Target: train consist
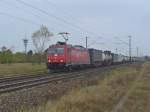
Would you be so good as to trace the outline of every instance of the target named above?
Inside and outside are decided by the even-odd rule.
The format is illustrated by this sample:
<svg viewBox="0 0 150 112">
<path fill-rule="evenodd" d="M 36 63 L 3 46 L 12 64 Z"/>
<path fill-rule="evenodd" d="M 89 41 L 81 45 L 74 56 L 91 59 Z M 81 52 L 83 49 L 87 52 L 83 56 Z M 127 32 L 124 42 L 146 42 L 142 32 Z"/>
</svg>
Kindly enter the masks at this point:
<svg viewBox="0 0 150 112">
<path fill-rule="evenodd" d="M 116 64 L 125 63 L 133 61 L 137 61 L 140 59 L 135 57 L 131 59 L 127 56 L 123 56 L 125 55 L 111 53 L 111 51 L 104 51 L 96 49 L 87 49 L 81 46 L 76 45 L 76 46 L 65 44 L 67 43 L 61 42 L 57 42 L 57 44 L 53 45 L 50 46 L 47 51 L 47 68 L 51 70 L 58 70 L 62 69 L 67 70 L 71 70 L 77 68 L 94 67 L 102 66 L 103 65 L 107 66 L 112 64 Z"/>
</svg>

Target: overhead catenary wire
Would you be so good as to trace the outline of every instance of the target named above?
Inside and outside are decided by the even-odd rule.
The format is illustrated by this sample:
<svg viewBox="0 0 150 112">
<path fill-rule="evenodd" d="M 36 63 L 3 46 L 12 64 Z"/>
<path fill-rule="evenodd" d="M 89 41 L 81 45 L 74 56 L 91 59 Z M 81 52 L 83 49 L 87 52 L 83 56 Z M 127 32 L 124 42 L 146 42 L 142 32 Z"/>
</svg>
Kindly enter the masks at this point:
<svg viewBox="0 0 150 112">
<path fill-rule="evenodd" d="M 15 0 L 18 2 L 25 5 L 26 6 L 27 6 L 38 11 L 39 11 L 44 14 L 50 17 L 56 18 L 55 19 L 63 22 L 67 24 L 80 29 L 80 28 L 73 24 L 59 17 L 55 16 L 55 15 L 40 8 L 34 6 L 28 3 L 23 1 L 24 0 Z"/>
<path fill-rule="evenodd" d="M 56 16 L 55 15 L 48 12 L 42 9 L 30 4 L 31 3 L 28 3 L 22 0 L 15 0 L 18 2 L 33 9 L 42 13 L 50 17 L 52 17 L 58 20 L 63 22 L 64 23 L 73 27 L 79 30 L 80 32 L 81 30 L 87 33 L 92 33 L 87 31 L 88 30 L 83 29 L 80 27 L 67 21 L 66 20 Z M 15 18 L 18 18 L 22 20 L 22 19 L 25 20 L 23 18 L 17 17 Z M 29 22 L 29 19 L 28 22 L 28 23 L 33 23 L 31 21 Z M 36 14 L 33 15 L 38 16 Z M 95 36 L 100 37 L 98 35 Z M 95 42 L 91 43 L 94 44 L 94 43 Z M 29 11 L 28 10 L 28 12 L 29 12 Z M 12 16 L 12 15 L 11 14 L 11 16 Z M 35 22 L 34 21 L 34 23 L 35 23 Z M 38 23 L 38 25 L 39 25 L 39 24 Z M 92 38 L 93 38 L 93 37 L 92 36 Z"/>
<path fill-rule="evenodd" d="M 24 0 L 15 0 L 18 2 L 23 4 L 24 5 L 36 10 L 41 12 L 47 15 L 47 16 L 51 16 L 56 18 L 54 19 L 64 20 L 62 21 L 68 24 L 68 22 L 67 21 L 60 18 L 54 15 L 50 14 L 48 14 L 50 13 L 42 9 L 36 7 L 28 3 L 23 1 Z M 77 27 L 75 28 L 80 28 L 80 30 L 83 29 L 73 24 L 73 26 Z M 39 16 L 35 14 L 32 14 L 35 16 L 39 18 Z M 19 8 L 16 6 L 10 6 L 12 7 Z M 10 5 L 12 4 L 8 3 L 6 3 Z M 69 25 L 72 25 L 70 22 Z M 27 10 L 22 10 L 25 11 Z M 86 32 L 88 32 L 87 30 Z M 94 44 L 93 42 L 92 44 Z M 29 12 L 29 11 L 28 10 L 28 12 Z M 52 29 L 52 28 L 51 27 L 51 29 Z M 53 27 L 53 29 L 54 29 L 54 28 Z M 91 32 L 90 31 L 90 33 L 91 33 Z"/>
<path fill-rule="evenodd" d="M 40 24 L 30 20 L 19 17 L 9 14 L 8 13 L 0 12 L 0 15 L 14 18 L 23 22 L 36 25 L 36 26 L 40 26 Z"/>
<path fill-rule="evenodd" d="M 71 26 L 79 31 L 80 31 L 80 32 L 84 30 L 85 35 L 87 33 L 88 33 L 89 32 L 85 30 L 74 24 L 71 23 L 59 17 L 58 17 L 55 15 L 42 9 L 30 4 L 31 3 L 28 3 L 22 0 L 15 0 L 18 2 L 26 6 L 31 8 L 44 14 L 50 17 L 62 22 L 70 26 Z M 84 32 L 82 32 L 82 33 L 83 33 Z M 86 32 L 86 33 L 85 33 L 85 32 Z"/>
<path fill-rule="evenodd" d="M 50 5 L 55 8 L 55 9 L 59 11 L 68 17 L 69 17 L 74 20 L 78 22 L 83 26 L 81 21 L 80 21 L 72 15 L 63 9 L 57 6 L 58 5 L 53 2 L 49 0 L 44 0 L 47 1 L 48 5 Z M 103 37 L 95 33 L 90 31 L 91 34 L 94 34 L 91 36 L 95 35 L 93 36 L 97 38 L 96 39 L 90 43 L 89 44 L 87 47 L 88 47 L 92 45 L 97 44 L 98 39 L 102 39 Z M 103 41 L 102 43 L 104 43 Z M 90 27 L 90 29 L 91 29 L 91 28 Z M 88 30 L 88 32 L 89 32 L 89 31 Z M 93 38 L 93 37 L 92 36 L 92 38 Z M 105 37 L 105 39 L 106 39 L 106 38 Z M 108 40 L 108 42 L 109 42 L 109 41 Z"/>
<path fill-rule="evenodd" d="M 30 24 L 34 24 L 34 25 L 41 26 L 42 24 L 33 21 L 16 16 L 15 16 L 11 14 L 5 13 L 5 12 L 1 12 L 0 15 L 2 15 L 2 16 L 7 16 L 7 17 L 15 18 L 16 19 L 20 21 L 23 21 L 23 22 L 30 23 Z M 11 8 L 15 8 L 18 9 L 19 8 L 19 6 L 17 6 L 8 2 L 6 0 L 1 3 L 5 3 L 6 5 L 9 5 Z M 37 19 L 39 19 L 39 17 L 41 17 L 31 12 L 31 14 L 32 14 L 37 17 Z M 58 32 L 58 30 L 55 29 L 56 28 L 50 27 L 50 29 L 54 30 Z M 24 12 L 27 12 L 30 13 L 30 12 L 24 9 L 23 9 Z M 22 10 L 22 9 L 21 9 Z M 41 18 L 42 19 L 42 18 Z M 61 31 L 61 30 L 60 31 Z"/>
<path fill-rule="evenodd" d="M 26 10 L 22 8 L 21 9 L 21 10 L 32 15 L 33 16 L 35 16 L 37 20 L 39 19 L 43 21 L 43 17 L 42 19 L 40 15 L 39 17 L 39 15 L 34 13 L 34 12 Z M 6 1 L 7 0 L 2 0 L 2 4 L 3 3 L 7 5 L 12 8 L 19 9 L 20 7 L 11 3 Z M 55 29 L 57 28 L 51 27 L 49 28 L 52 30 L 58 31 Z M 17 15 L 16 17 L 18 18 Z M 40 23 L 38 23 L 39 24 L 40 26 Z M 20 17 L 19 16 L 19 18 L 20 18 Z M 41 24 L 41 25 L 42 25 L 43 24 Z"/>
<path fill-rule="evenodd" d="M 76 21 L 77 20 L 78 22 L 78 20 L 66 11 L 63 9 L 59 7 L 53 2 L 49 0 L 44 0 L 47 1 L 48 5 L 50 5 L 55 8 L 55 9 L 59 11 L 68 17 L 69 17 Z"/>
<path fill-rule="evenodd" d="M 0 11 L 0 15 L 3 16 L 10 17 L 18 20 L 26 23 L 38 26 L 41 26 L 41 24 L 40 24 L 28 19 L 26 19 L 12 15 L 7 13 L 1 12 Z M 51 29 L 55 30 L 52 28 L 51 28 Z"/>
<path fill-rule="evenodd" d="M 36 17 L 38 18 L 36 19 L 42 19 L 44 18 L 40 18 L 42 17 L 36 14 L 31 12 L 24 9 L 20 9 L 23 10 L 25 12 L 27 12 L 34 15 Z M 7 4 L 5 0 L 5 4 L 9 5 L 10 7 L 19 8 L 19 7 L 8 2 L 7 1 Z M 49 27 L 52 29 L 56 31 L 59 31 L 57 30 L 55 29 L 59 29 L 60 32 L 61 30 L 60 31 L 59 27 L 55 28 L 53 27 Z M 51 21 L 49 19 L 46 20 Z M 25 5 L 24 3 L 23 5 Z M 46 19 L 45 17 L 44 19 Z M 4 4 L 4 1 L 3 2 Z M 19 3 L 20 3 L 20 2 L 19 1 Z M 22 3 L 22 2 L 21 1 L 21 3 Z M 27 5 L 27 4 L 26 3 L 26 5 Z M 31 8 L 31 7 L 30 6 L 30 8 Z M 37 11 L 37 10 L 36 9 L 36 11 Z M 45 13 L 44 12 L 44 14 L 45 14 Z M 48 16 L 48 15 L 47 14 L 47 16 Z M 62 25 L 61 24 L 61 26 L 62 26 Z M 78 31 L 79 31 L 79 30 L 78 29 Z"/>
<path fill-rule="evenodd" d="M 97 37 L 95 40 L 90 43 L 89 43 L 88 47 L 90 47 L 92 45 L 97 44 L 99 38 L 100 39 L 104 37 Z M 104 43 L 104 42 L 103 41 L 103 43 Z"/>
<path fill-rule="evenodd" d="M 11 3 L 6 1 L 7 0 L 4 0 L 1 2 L 9 6 L 10 7 L 18 9 L 21 7 L 19 7 Z M 31 14 L 35 16 L 36 17 L 40 18 L 40 16 L 30 11 L 24 10 L 26 9 L 21 8 L 22 12 L 23 11 Z"/>
<path fill-rule="evenodd" d="M 30 4 L 31 3 L 28 3 L 22 0 L 15 0 L 18 2 L 25 5 L 26 6 L 38 11 L 48 16 L 53 18 L 66 24 L 74 28 L 79 30 L 79 31 L 83 30 L 81 31 L 91 34 L 93 34 L 93 33 L 86 30 L 77 25 L 70 22 L 68 22 L 68 21 L 53 14 L 42 9 Z M 95 35 L 96 34 L 94 34 L 94 35 Z"/>
<path fill-rule="evenodd" d="M 49 0 L 46 0 L 48 4 L 49 5 L 50 5 L 60 12 L 64 14 L 62 15 L 65 15 L 70 18 L 73 19 L 73 20 L 79 22 L 77 23 L 81 23 L 79 24 L 83 26 L 83 24 L 80 20 L 76 18 L 72 15 L 69 13 L 67 12 L 69 11 L 66 11 L 63 9 L 59 7 L 53 2 Z M 90 30 L 90 31 L 84 28 L 85 29 L 85 31 L 89 32 L 91 34 L 95 35 L 97 37 L 98 36 L 99 38 L 99 35 Z M 82 28 L 83 30 L 83 27 L 81 27 Z M 91 28 L 90 27 L 90 29 L 91 29 Z"/>
<path fill-rule="evenodd" d="M 126 45 L 129 45 L 129 43 L 124 41 L 118 37 L 113 37 L 118 40 L 122 43 Z"/>
</svg>

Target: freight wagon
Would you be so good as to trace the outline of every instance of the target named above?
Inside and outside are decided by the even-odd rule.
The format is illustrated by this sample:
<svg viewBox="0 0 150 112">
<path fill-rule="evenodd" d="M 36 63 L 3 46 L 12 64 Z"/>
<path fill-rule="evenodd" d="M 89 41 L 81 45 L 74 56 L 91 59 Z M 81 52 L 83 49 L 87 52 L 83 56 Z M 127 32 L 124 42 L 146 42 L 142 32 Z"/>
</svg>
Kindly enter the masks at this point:
<svg viewBox="0 0 150 112">
<path fill-rule="evenodd" d="M 112 55 L 111 51 L 104 51 L 103 54 L 103 65 L 111 65 L 113 60 L 112 59 Z"/>
<path fill-rule="evenodd" d="M 104 55 L 103 51 L 101 50 L 91 49 L 87 49 L 89 50 L 90 60 L 90 65 L 93 67 L 95 67 L 103 65 L 104 59 L 103 55 Z"/>
<path fill-rule="evenodd" d="M 129 58 L 130 57 L 119 54 L 116 54 L 112 53 L 113 63 L 114 64 L 118 64 L 125 63 L 129 62 Z"/>
<path fill-rule="evenodd" d="M 90 65 L 95 67 L 105 65 L 111 65 L 112 61 L 112 55 L 110 51 L 104 51 L 104 52 L 101 50 L 93 49 L 89 49 L 90 61 Z"/>
</svg>

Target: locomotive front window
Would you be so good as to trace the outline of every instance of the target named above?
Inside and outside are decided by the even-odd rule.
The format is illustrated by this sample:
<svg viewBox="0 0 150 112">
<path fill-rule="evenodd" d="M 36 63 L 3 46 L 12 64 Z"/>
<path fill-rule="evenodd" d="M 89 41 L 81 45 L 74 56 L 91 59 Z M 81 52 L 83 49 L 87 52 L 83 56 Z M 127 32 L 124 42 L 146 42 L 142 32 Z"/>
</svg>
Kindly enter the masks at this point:
<svg viewBox="0 0 150 112">
<path fill-rule="evenodd" d="M 64 52 L 64 48 L 50 48 L 48 51 L 49 54 L 63 54 Z"/>
</svg>

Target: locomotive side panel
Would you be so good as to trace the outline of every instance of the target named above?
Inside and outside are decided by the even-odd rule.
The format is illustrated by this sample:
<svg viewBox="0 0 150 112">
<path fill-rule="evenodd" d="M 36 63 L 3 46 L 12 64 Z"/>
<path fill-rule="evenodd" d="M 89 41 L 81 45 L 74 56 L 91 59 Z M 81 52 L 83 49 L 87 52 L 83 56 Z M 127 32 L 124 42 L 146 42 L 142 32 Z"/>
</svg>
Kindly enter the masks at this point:
<svg viewBox="0 0 150 112">
<path fill-rule="evenodd" d="M 70 58 L 71 62 L 71 65 L 89 65 L 90 63 L 89 59 L 89 55 L 88 51 L 84 48 L 80 49 L 79 47 L 78 49 L 73 47 L 72 49 L 71 47 L 70 56 L 71 60 Z"/>
</svg>

